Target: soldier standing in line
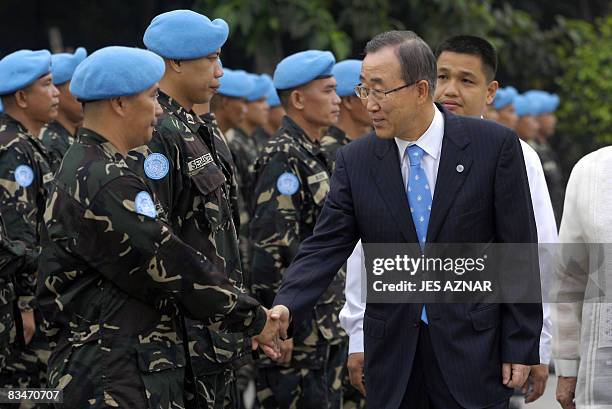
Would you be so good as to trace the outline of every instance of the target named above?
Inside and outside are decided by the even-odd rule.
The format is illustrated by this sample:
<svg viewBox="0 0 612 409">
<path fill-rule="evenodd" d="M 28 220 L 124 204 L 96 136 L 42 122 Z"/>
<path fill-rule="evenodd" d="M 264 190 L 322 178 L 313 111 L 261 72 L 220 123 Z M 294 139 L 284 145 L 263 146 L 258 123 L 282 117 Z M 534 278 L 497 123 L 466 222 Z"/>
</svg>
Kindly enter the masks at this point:
<svg viewBox="0 0 612 409">
<path fill-rule="evenodd" d="M 337 125 L 330 126 L 325 134 L 320 141 L 322 149 L 327 156 L 328 160 L 332 165 L 330 171 L 333 173 L 336 156 L 336 152 L 343 146 L 365 134 L 371 131 L 371 122 L 367 110 L 365 106 L 355 93 L 355 88 L 360 82 L 361 60 L 346 60 L 335 64 L 332 73 L 337 82 L 336 92 L 341 99 L 339 119 Z"/>
<path fill-rule="evenodd" d="M 31 388 L 44 387 L 46 382 L 46 363 L 49 353 L 49 345 L 39 326 L 41 319 L 35 297 L 39 248 L 39 228 L 42 220 L 49 183 L 53 177 L 44 148 L 37 137 L 43 125 L 56 118 L 58 109 L 58 92 L 52 81 L 50 52 L 44 50 L 36 51 L 22 50 L 5 56 L 0 62 L 0 93 L 4 107 L 4 113 L 0 118 L 0 212 L 4 221 L 9 240 L 20 240 L 24 245 L 28 255 L 23 265 L 15 274 L 15 286 L 23 327 L 25 345 L 13 344 L 10 357 L 0 375 L 0 386 L 10 388 Z M 35 407 L 29 403 L 23 403 L 22 408 Z"/>
<path fill-rule="evenodd" d="M 161 207 L 167 210 L 169 223 L 175 233 L 182 241 L 199 251 L 236 286 L 244 291 L 236 227 L 236 196 L 235 175 L 227 153 L 227 148 L 213 122 L 205 123 L 192 109 L 194 105 L 208 103 L 219 88 L 219 81 L 223 73 L 219 61 L 220 49 L 227 39 L 229 26 L 221 19 L 210 21 L 207 17 L 189 10 L 175 10 L 155 17 L 145 32 L 143 42 L 149 50 L 163 57 L 166 67 L 165 73 L 160 82 L 160 94 L 158 99 L 163 111 L 148 147 L 151 153 L 131 165 L 142 174 L 153 192 L 160 198 Z M 203 322 L 185 318 L 190 370 L 186 378 L 185 386 L 188 408 L 234 408 L 238 403 L 235 370 L 253 360 L 249 333 L 207 325 Z"/>
<path fill-rule="evenodd" d="M 239 221 L 236 225 L 238 228 L 239 246 L 242 265 L 243 279 L 246 290 L 250 287 L 249 270 L 251 255 L 248 239 L 248 224 L 250 219 L 249 204 L 250 195 L 245 196 L 245 187 L 251 185 L 243 178 L 248 176 L 248 154 L 244 152 L 244 148 L 236 139 L 236 131 L 239 127 L 246 114 L 247 97 L 254 87 L 254 79 L 244 71 L 224 69 L 224 73 L 220 80 L 220 87 L 218 93 L 211 100 L 212 115 L 219 124 L 219 131 L 224 137 L 231 155 L 237 189 L 237 208 Z"/>
<path fill-rule="evenodd" d="M 54 180 L 46 210 L 42 237 L 41 276 L 38 286 L 38 296 L 49 336 L 56 344 L 49 362 L 49 387 L 63 389 L 64 402 L 57 407 L 74 409 L 118 407 L 136 409 L 184 408 L 185 350 L 193 347 L 189 339 L 182 338 L 181 321 L 183 314 L 220 330 L 241 331 L 254 338 L 254 347 L 260 342 L 273 345 L 271 333 L 279 326 L 255 300 L 243 294 L 216 264 L 174 234 L 174 226 L 167 225 L 165 211 L 142 178 L 128 166 L 125 160 L 129 151 L 150 141 L 157 118 L 163 113 L 158 101 L 158 82 L 164 73 L 164 60 L 150 51 L 124 47 L 108 47 L 95 52 L 77 68 L 70 88 L 72 93 L 84 103 L 84 123 L 78 134 L 78 140 L 70 147 Z M 160 168 L 149 166 L 150 175 L 159 175 Z M 263 330 L 266 336 L 256 336 Z"/>
<path fill-rule="evenodd" d="M 257 180 L 255 191 L 256 204 L 254 216 L 250 226 L 254 250 L 252 266 L 253 294 L 265 305 L 271 305 L 285 270 L 296 254 L 299 244 L 312 234 L 315 223 L 329 190 L 330 167 L 319 143 L 324 130 L 338 121 L 340 100 L 336 93 L 336 82 L 332 75 L 334 56 L 328 51 L 309 50 L 291 55 L 279 63 L 274 74 L 274 82 L 287 113 L 282 126 L 270 140 L 255 165 Z M 293 338 L 281 343 L 281 357 L 279 361 L 263 360 L 258 363 L 258 400 L 263 408 L 340 408 L 342 404 L 342 384 L 341 373 L 346 363 L 346 335 L 340 326 L 337 314 L 344 302 L 344 277 L 340 273 L 312 312 L 312 317 L 293 333 Z"/>
<path fill-rule="evenodd" d="M 495 122 L 499 123 L 511 129 L 516 130 L 518 120 L 518 116 L 513 104 L 514 100 L 518 95 L 518 93 L 514 87 L 509 86 L 507 87 L 498 89 L 492 104 L 493 107 L 496 111 L 497 115 L 495 119 Z"/>
<path fill-rule="evenodd" d="M 247 111 L 245 117 L 240 126 L 251 142 L 248 142 L 251 149 L 255 148 L 255 152 L 250 154 L 252 161 L 252 165 L 265 145 L 268 139 L 262 140 L 263 135 L 261 133 L 263 130 L 263 126 L 267 125 L 270 109 L 268 101 L 273 84 L 269 76 L 264 74 L 258 75 L 251 74 L 256 86 L 247 97 Z"/>
<path fill-rule="evenodd" d="M 559 97 L 544 91 L 538 90 L 532 90 L 525 93 L 528 98 L 532 99 L 537 107 L 536 118 L 539 124 L 539 131 L 536 137 L 529 143 L 539 155 L 543 168 L 553 207 L 558 228 L 559 227 L 563 210 L 563 204 L 565 196 L 565 187 L 563 181 L 563 174 L 561 164 L 558 156 L 549 143 L 550 139 L 554 135 L 557 121 L 555 116 L 555 112 L 559 104 Z"/>
<path fill-rule="evenodd" d="M 66 53 L 53 54 L 51 57 L 52 63 L 51 69 L 53 77 L 53 82 L 59 92 L 59 105 L 57 119 L 45 125 L 41 132 L 41 141 L 48 153 L 51 169 L 55 173 L 58 169 L 62 159 L 70 145 L 74 142 L 74 137 L 78 128 L 81 124 L 83 119 L 82 107 L 80 102 L 70 93 L 69 87 L 72 76 L 78 64 L 86 58 L 88 52 L 83 48 L 77 48 L 74 54 Z"/>
<path fill-rule="evenodd" d="M 268 77 L 270 88 L 267 102 L 269 106 L 268 117 L 268 121 L 263 127 L 259 128 L 254 135 L 259 151 L 259 155 L 261 153 L 271 137 L 281 126 L 283 117 L 287 114 L 281 103 L 278 93 L 270 77 L 265 74 L 263 75 Z"/>
</svg>

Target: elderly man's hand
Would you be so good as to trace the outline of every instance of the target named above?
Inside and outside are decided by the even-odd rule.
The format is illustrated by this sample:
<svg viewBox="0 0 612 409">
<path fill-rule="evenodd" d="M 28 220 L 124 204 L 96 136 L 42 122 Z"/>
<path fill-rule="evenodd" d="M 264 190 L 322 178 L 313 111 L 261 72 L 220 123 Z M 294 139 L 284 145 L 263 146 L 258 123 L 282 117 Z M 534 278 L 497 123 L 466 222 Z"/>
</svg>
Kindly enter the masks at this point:
<svg viewBox="0 0 612 409">
<path fill-rule="evenodd" d="M 577 381 L 577 377 L 570 377 L 558 376 L 556 394 L 556 399 L 561 405 L 563 409 L 577 409 L 574 401 L 575 396 L 575 392 Z"/>
</svg>

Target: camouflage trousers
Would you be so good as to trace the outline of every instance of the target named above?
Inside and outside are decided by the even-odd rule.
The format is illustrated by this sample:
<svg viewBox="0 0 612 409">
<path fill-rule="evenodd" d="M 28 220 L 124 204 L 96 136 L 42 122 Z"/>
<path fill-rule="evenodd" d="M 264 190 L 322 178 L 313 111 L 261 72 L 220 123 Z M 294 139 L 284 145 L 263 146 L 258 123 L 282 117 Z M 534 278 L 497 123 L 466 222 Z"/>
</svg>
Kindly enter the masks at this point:
<svg viewBox="0 0 612 409">
<path fill-rule="evenodd" d="M 5 368 L 2 369 L 0 377 L 0 387 L 7 388 L 44 388 L 47 384 L 47 364 L 50 354 L 49 346 L 45 336 L 37 329 L 30 343 L 24 347 L 19 346 L 15 344 L 11 345 L 9 358 L 7 360 Z M 30 402 L 23 402 L 19 405 L 7 405 L 6 408 L 33 409 L 38 409 L 49 408 L 50 406 L 46 404 L 34 404 Z"/>
<path fill-rule="evenodd" d="M 278 366 L 263 366 L 259 368 L 257 383 L 257 399 L 262 409 L 341 409 L 343 405 L 343 392 L 342 383 L 343 370 L 346 366 L 347 353 L 343 343 L 339 345 L 327 345 L 323 352 L 325 354 L 323 367 L 313 368 L 305 368 Z"/>
<path fill-rule="evenodd" d="M 13 305 L 10 303 L 2 304 L 0 299 L 0 371 L 2 371 L 5 366 L 10 354 L 9 346 L 14 342 L 15 336 L 15 330 L 13 316 Z"/>
<path fill-rule="evenodd" d="M 187 377 L 185 384 L 186 394 L 186 409 L 239 409 L 239 394 L 237 389 L 236 376 L 234 369 L 228 368 L 221 372 L 207 375 L 201 375 L 196 378 Z M 197 390 L 196 395 L 191 391 Z"/>
</svg>

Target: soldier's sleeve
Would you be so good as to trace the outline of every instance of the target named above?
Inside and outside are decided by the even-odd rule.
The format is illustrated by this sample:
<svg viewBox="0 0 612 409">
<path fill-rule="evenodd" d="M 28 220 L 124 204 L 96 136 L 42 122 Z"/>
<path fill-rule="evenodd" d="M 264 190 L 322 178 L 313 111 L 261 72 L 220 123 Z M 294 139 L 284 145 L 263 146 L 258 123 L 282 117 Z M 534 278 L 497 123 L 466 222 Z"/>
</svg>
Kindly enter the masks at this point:
<svg viewBox="0 0 612 409">
<path fill-rule="evenodd" d="M 29 156 L 21 150 L 20 146 L 16 144 L 6 149 L 0 149 L 0 209 L 6 228 L 7 238 L 14 240 L 19 240 L 25 247 L 24 251 L 27 255 L 27 262 L 16 272 L 15 281 L 20 308 L 24 310 L 31 309 L 36 289 L 36 273 L 39 250 L 38 245 L 37 225 L 39 217 L 37 205 L 37 197 L 42 181 L 37 181 L 36 167 Z M 16 179 L 15 173 L 18 168 L 23 176 Z"/>
<path fill-rule="evenodd" d="M 296 254 L 299 246 L 300 222 L 299 214 L 303 200 L 302 185 L 298 186 L 296 191 L 292 194 L 291 189 L 280 192 L 277 186 L 281 176 L 297 181 L 299 175 L 297 165 L 283 152 L 275 152 L 259 172 L 255 192 L 255 205 L 254 216 L 250 225 L 250 234 L 253 247 L 253 255 L 251 265 L 252 294 L 265 306 L 271 306 L 282 279 L 282 275 Z"/>
<path fill-rule="evenodd" d="M 257 302 L 232 285 L 222 273 L 200 253 L 184 243 L 172 233 L 168 225 L 156 218 L 155 205 L 145 183 L 135 176 L 125 176 L 111 181 L 99 192 L 85 211 L 79 230 L 79 238 L 75 252 L 91 266 L 129 295 L 160 308 L 167 302 L 176 302 L 188 317 L 202 321 L 209 325 L 220 321 L 221 327 L 233 332 L 244 332 L 248 335 L 258 334 L 266 322 L 265 312 Z"/>
</svg>

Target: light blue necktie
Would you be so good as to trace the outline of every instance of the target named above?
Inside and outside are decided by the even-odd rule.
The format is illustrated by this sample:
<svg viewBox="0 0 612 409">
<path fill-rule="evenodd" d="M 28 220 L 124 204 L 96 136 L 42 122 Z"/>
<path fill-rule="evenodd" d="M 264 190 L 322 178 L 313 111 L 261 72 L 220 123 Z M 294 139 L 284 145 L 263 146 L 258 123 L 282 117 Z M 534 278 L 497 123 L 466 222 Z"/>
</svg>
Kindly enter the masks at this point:
<svg viewBox="0 0 612 409">
<path fill-rule="evenodd" d="M 426 241 L 427 229 L 431 211 L 432 199 L 431 189 L 424 170 L 421 166 L 421 161 L 425 153 L 421 147 L 413 144 L 408 147 L 406 152 L 410 163 L 407 186 L 407 193 L 410 209 L 421 249 L 423 251 Z M 423 304 L 421 315 L 421 320 L 428 325 L 427 313 Z"/>
</svg>

